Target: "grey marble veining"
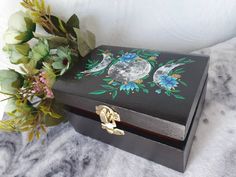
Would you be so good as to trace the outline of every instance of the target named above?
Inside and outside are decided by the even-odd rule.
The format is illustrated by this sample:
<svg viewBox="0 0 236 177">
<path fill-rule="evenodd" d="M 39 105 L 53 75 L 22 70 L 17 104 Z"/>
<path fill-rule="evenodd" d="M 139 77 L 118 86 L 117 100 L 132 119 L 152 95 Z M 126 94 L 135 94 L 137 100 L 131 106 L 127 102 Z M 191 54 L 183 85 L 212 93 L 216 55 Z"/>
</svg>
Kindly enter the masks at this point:
<svg viewBox="0 0 236 177">
<path fill-rule="evenodd" d="M 236 38 L 229 41 L 210 48 L 195 52 L 194 53 L 206 54 L 211 56 L 208 87 L 205 105 L 197 131 L 190 156 L 186 172 L 182 174 L 167 168 L 144 159 L 79 134 L 67 123 L 49 130 L 48 134 L 39 141 L 28 143 L 25 135 L 18 134 L 0 133 L 0 176 L 3 177 L 97 177 L 192 177 L 236 177 Z"/>
</svg>

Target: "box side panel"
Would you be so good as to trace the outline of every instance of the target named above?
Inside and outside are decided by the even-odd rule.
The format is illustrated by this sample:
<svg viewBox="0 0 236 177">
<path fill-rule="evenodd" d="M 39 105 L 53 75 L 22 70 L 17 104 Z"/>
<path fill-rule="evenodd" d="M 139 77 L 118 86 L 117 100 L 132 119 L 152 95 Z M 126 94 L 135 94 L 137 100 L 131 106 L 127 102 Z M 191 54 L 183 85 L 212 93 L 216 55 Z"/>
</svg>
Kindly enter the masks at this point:
<svg viewBox="0 0 236 177">
<path fill-rule="evenodd" d="M 120 107 L 106 103 L 94 100 L 89 99 L 84 97 L 81 97 L 67 93 L 56 90 L 54 90 L 54 94 L 57 101 L 66 105 L 84 110 L 92 113 L 95 112 L 95 107 L 99 105 L 105 105 L 112 108 L 115 111 L 119 113 L 122 122 L 154 132 L 177 140 L 184 140 L 186 132 L 185 127 L 185 126 L 172 122 L 171 122 L 138 112 L 130 110 Z"/>
<path fill-rule="evenodd" d="M 84 135 L 88 136 L 126 151 L 139 156 L 158 163 L 165 166 L 178 171 L 184 172 L 187 162 L 189 154 L 197 127 L 202 110 L 206 92 L 206 85 L 205 85 L 201 95 L 201 99 L 199 100 L 196 112 L 193 121 L 190 126 L 190 130 L 187 136 L 185 141 L 183 142 L 183 146 L 179 147 L 175 147 L 156 141 L 154 141 L 147 137 L 140 136 L 134 133 L 129 132 L 125 131 L 125 136 L 116 136 L 108 134 L 105 130 L 102 129 L 100 123 L 91 119 L 75 114 L 71 112 L 67 112 L 67 116 L 70 122 L 75 129 L 77 131 Z"/>
<path fill-rule="evenodd" d="M 101 141 L 131 153 L 142 157 L 147 159 L 158 163 L 178 171 L 183 172 L 184 168 L 183 163 L 184 165 L 183 159 L 183 151 L 179 149 L 148 139 L 126 131 L 124 136 L 116 136 L 109 134 L 104 130 L 101 127 L 100 123 L 84 117 L 68 112 L 67 115 L 71 124 L 72 124 L 75 130 L 82 134 Z"/>
<path fill-rule="evenodd" d="M 189 133 L 187 139 L 189 140 L 186 143 L 184 151 L 184 167 L 186 167 L 189 155 L 192 145 L 197 128 L 201 115 L 205 100 L 205 98 L 207 87 L 207 81 L 206 81 L 202 95 L 202 96 L 198 104 L 197 111 L 196 109 L 195 117 L 192 123 L 191 127 L 191 131 Z"/>
</svg>

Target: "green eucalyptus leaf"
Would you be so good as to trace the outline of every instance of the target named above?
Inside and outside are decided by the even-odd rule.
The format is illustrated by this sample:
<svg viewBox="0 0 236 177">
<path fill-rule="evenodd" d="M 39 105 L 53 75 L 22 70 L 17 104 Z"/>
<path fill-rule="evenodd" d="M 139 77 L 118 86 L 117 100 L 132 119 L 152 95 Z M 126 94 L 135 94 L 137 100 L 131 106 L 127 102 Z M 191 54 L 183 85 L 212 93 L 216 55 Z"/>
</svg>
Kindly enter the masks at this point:
<svg viewBox="0 0 236 177">
<path fill-rule="evenodd" d="M 77 40 L 78 50 L 81 56 L 83 57 L 87 55 L 93 48 L 94 50 L 95 44 L 95 36 L 92 32 L 88 31 L 84 31 L 86 32 L 79 30 L 81 29 L 75 28 L 74 29 L 76 34 Z"/>
<path fill-rule="evenodd" d="M 76 37 L 76 34 L 73 28 L 79 28 L 80 23 L 79 20 L 79 19 L 76 14 L 73 14 L 69 19 L 66 24 L 67 28 L 67 30 L 72 36 Z"/>
<path fill-rule="evenodd" d="M 31 59 L 28 63 L 24 64 L 24 69 L 26 72 L 27 73 L 33 75 L 38 73 L 39 71 L 40 70 L 36 68 L 37 63 L 38 61 L 34 59 Z"/>
<path fill-rule="evenodd" d="M 66 38 L 57 36 L 53 36 L 49 38 L 48 37 L 48 41 L 50 48 L 58 48 L 60 46 L 67 46 L 68 44 L 68 40 Z"/>
<path fill-rule="evenodd" d="M 65 67 L 61 61 L 57 61 L 57 62 L 52 63 L 52 67 L 55 69 L 63 69 Z"/>
<path fill-rule="evenodd" d="M 78 16 L 75 14 L 73 14 L 69 19 L 66 24 L 67 24 L 67 26 L 74 28 L 79 28 L 80 23 L 79 20 Z"/>
<path fill-rule="evenodd" d="M 24 18 L 26 25 L 26 27 L 28 32 L 31 36 L 32 38 L 33 34 L 33 33 L 36 29 L 36 25 L 32 20 L 31 18 L 27 17 Z"/>
<path fill-rule="evenodd" d="M 22 76 L 18 73 L 13 70 L 0 70 L 0 90 L 5 93 L 9 93 L 12 94 L 16 93 L 17 89 L 21 87 L 23 83 Z"/>
<path fill-rule="evenodd" d="M 35 62 L 37 62 L 42 59 L 46 57 L 47 55 L 48 57 L 49 51 L 49 45 L 47 40 L 45 39 L 40 39 L 36 45 L 32 47 L 32 51 L 31 58 L 35 60 L 37 61 Z"/>
<path fill-rule="evenodd" d="M 66 121 L 64 117 L 56 118 L 54 118 L 50 116 L 46 116 L 44 120 L 44 124 L 48 127 L 55 126 L 61 123 Z"/>
<path fill-rule="evenodd" d="M 59 47 L 57 50 L 57 55 L 62 59 L 66 58 L 70 60 L 71 60 L 70 53 L 71 55 L 71 53 L 68 47 Z"/>
<path fill-rule="evenodd" d="M 30 47 L 28 43 L 26 43 L 19 45 L 15 45 L 15 49 L 21 54 L 25 56 L 28 56 L 30 49 Z"/>
<path fill-rule="evenodd" d="M 8 100 L 6 105 L 5 108 L 5 112 L 10 113 L 11 113 L 17 109 L 16 103 L 16 99 L 13 98 Z"/>
<path fill-rule="evenodd" d="M 84 37 L 86 42 L 90 49 L 94 49 L 96 44 L 95 37 L 95 35 L 91 32 L 87 30 L 84 35 L 86 35 Z"/>
<path fill-rule="evenodd" d="M 66 23 L 64 21 L 57 17 L 52 15 L 50 15 L 50 20 L 51 18 L 52 23 L 55 27 L 57 29 L 54 29 L 51 31 L 44 27 L 43 27 L 45 31 L 49 33 L 49 34 L 58 35 L 56 36 L 66 37 Z"/>
<path fill-rule="evenodd" d="M 55 49 L 61 46 L 67 46 L 69 45 L 69 41 L 64 37 L 56 36 L 55 35 L 47 36 L 36 33 L 34 33 L 34 36 L 38 38 L 43 38 L 47 40 L 49 45 L 50 49 Z"/>
<path fill-rule="evenodd" d="M 27 32 L 23 32 L 16 36 L 15 39 L 17 40 L 22 42 L 20 43 L 23 43 L 28 41 L 33 37 L 33 33 L 30 33 L 26 31 Z"/>
<path fill-rule="evenodd" d="M 4 47 L 3 50 L 4 51 L 9 55 L 10 62 L 14 64 L 18 64 L 23 63 L 23 64 L 27 63 L 29 59 L 28 56 L 30 49 L 29 45 L 26 43 L 22 44 L 14 45 L 9 44 Z"/>
<path fill-rule="evenodd" d="M 53 70 L 49 64 L 44 62 L 43 65 L 43 69 L 46 73 L 46 75 L 45 75 L 47 82 L 48 80 L 47 86 L 51 88 L 52 88 L 53 84 L 54 84 L 56 79 L 56 75 Z"/>
</svg>

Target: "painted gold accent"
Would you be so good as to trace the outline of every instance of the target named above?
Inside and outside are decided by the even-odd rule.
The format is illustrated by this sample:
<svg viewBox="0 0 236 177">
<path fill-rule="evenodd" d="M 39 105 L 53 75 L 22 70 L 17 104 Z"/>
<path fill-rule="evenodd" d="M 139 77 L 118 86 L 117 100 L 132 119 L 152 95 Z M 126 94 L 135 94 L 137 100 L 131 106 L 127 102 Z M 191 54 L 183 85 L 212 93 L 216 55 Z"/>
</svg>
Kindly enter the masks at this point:
<svg viewBox="0 0 236 177">
<path fill-rule="evenodd" d="M 96 106 L 96 113 L 100 116 L 101 124 L 102 128 L 106 130 L 108 133 L 116 135 L 123 135 L 125 134 L 124 131 L 117 128 L 116 127 L 116 122 L 120 122 L 120 117 L 118 113 L 114 111 L 110 108 L 108 106 L 102 105 L 98 105 L 100 106 Z"/>
</svg>

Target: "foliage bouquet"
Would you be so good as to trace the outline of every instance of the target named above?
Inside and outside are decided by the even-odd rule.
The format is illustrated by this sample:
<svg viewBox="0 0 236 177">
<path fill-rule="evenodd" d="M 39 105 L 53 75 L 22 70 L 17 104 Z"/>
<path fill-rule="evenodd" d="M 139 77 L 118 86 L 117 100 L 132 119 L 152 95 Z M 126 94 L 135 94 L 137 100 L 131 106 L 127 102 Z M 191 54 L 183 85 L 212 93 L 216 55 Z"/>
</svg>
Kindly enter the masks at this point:
<svg viewBox="0 0 236 177">
<path fill-rule="evenodd" d="M 22 132 L 27 131 L 30 142 L 36 137 L 39 139 L 42 132 L 46 132 L 47 127 L 56 125 L 64 121 L 62 114 L 59 111 L 59 107 L 55 102 L 54 95 L 52 89 L 53 85 L 57 78 L 64 74 L 73 64 L 77 60 L 81 57 L 85 56 L 89 51 L 95 47 L 95 37 L 92 32 L 85 30 L 81 30 L 78 17 L 74 14 L 66 22 L 56 16 L 52 15 L 50 6 L 45 4 L 44 0 L 23 0 L 21 4 L 26 10 L 26 12 L 20 11 L 15 13 L 10 17 L 7 30 L 4 35 L 4 39 L 6 44 L 3 50 L 9 55 L 9 59 L 12 64 L 19 65 L 21 73 L 11 69 L 5 70 L 0 70 L 0 93 L 7 96 L 3 101 L 7 101 L 5 112 L 9 115 L 9 119 L 0 121 L 0 130 L 11 132 Z M 46 31 L 48 35 L 44 35 L 36 33 L 36 27 L 40 27 Z"/>
</svg>

